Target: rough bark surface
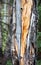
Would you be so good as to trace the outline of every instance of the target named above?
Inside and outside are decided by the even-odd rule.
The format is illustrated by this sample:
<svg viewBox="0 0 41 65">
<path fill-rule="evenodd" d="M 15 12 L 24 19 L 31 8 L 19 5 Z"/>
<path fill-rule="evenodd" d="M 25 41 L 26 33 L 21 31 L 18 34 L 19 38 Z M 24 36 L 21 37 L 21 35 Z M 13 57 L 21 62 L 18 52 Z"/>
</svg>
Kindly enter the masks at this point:
<svg viewBox="0 0 41 65">
<path fill-rule="evenodd" d="M 13 0 L 13 11 L 11 12 L 12 8 L 9 8 L 10 6 L 8 5 L 8 7 L 7 7 L 7 4 L 4 4 L 4 8 L 3 9 L 4 9 L 4 15 L 3 15 L 4 17 L 3 17 L 4 23 L 6 23 L 6 24 L 10 24 L 10 32 L 9 35 L 11 36 L 9 37 L 10 39 L 9 40 L 11 41 L 9 43 L 11 43 L 11 46 L 10 49 L 11 51 L 10 52 L 11 52 L 12 62 L 13 65 L 35 65 L 36 62 L 35 61 L 36 60 L 36 44 L 35 43 L 36 43 L 36 32 L 37 32 L 37 8 L 36 8 L 36 0 L 22 0 L 20 1 L 20 0 Z M 1 26 L 0 26 L 0 39 L 1 39 Z M 4 60 L 5 61 L 5 59 L 7 59 L 7 57 L 4 56 L 2 62 Z M 8 15 L 7 19 L 6 18 L 5 15 L 7 16 Z M 2 0 L 5 1 L 7 3 L 7 1 L 4 0 Z M 8 0 L 8 3 L 10 0 Z M 10 15 L 12 18 L 10 18 Z M 0 46 L 1 46 L 1 43 L 0 43 Z M 7 28 L 5 28 L 6 30 Z M 8 22 L 10 22 L 8 23 Z M 1 42 L 1 40 L 0 41 Z M 9 9 L 8 8 L 9 8 Z M 10 11 L 10 12 L 9 12 Z M 5 17 L 5 18 L 4 18 Z M 8 48 L 8 47 L 7 47 Z"/>
</svg>

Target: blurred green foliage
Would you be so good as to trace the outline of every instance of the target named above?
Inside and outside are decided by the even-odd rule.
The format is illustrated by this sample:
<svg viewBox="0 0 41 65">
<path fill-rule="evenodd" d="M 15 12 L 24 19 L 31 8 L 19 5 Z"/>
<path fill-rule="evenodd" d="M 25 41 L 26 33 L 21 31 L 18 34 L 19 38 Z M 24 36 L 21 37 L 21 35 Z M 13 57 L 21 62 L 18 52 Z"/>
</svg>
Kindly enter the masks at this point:
<svg viewBox="0 0 41 65">
<path fill-rule="evenodd" d="M 6 47 L 7 40 L 8 36 L 8 32 L 5 27 L 7 25 L 2 22 L 2 48 L 3 54 Z"/>
<path fill-rule="evenodd" d="M 41 47 L 41 32 L 38 32 L 37 35 L 37 44 L 38 48 Z"/>
<path fill-rule="evenodd" d="M 41 33 L 41 5 L 39 5 L 38 8 L 39 19 L 38 22 L 38 29 Z"/>
<path fill-rule="evenodd" d="M 37 65 L 41 65 L 41 60 L 38 60 L 37 63 Z"/>
<path fill-rule="evenodd" d="M 8 60 L 6 64 L 7 65 L 12 65 L 12 64 L 11 60 Z"/>
</svg>

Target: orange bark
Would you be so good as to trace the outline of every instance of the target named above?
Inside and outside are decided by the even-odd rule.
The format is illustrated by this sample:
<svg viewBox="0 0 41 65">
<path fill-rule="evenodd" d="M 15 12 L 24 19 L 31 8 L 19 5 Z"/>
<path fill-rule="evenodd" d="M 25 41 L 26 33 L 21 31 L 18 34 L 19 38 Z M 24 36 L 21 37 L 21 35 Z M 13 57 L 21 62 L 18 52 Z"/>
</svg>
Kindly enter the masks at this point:
<svg viewBox="0 0 41 65">
<path fill-rule="evenodd" d="M 26 38 L 28 34 L 30 23 L 31 10 L 32 9 L 33 1 L 31 0 L 22 0 L 22 5 L 23 9 L 22 14 L 22 30 L 21 43 L 21 56 L 23 57 L 25 52 L 26 42 Z"/>
<path fill-rule="evenodd" d="M 31 18 L 30 20 L 32 6 L 33 6 L 33 0 L 22 0 L 21 4 L 22 2 L 22 29 L 21 42 L 21 56 L 24 57 L 26 45 L 26 38 L 28 34 L 29 30 L 30 22 Z M 21 64 L 19 65 L 24 65 L 24 63 L 21 58 Z"/>
</svg>

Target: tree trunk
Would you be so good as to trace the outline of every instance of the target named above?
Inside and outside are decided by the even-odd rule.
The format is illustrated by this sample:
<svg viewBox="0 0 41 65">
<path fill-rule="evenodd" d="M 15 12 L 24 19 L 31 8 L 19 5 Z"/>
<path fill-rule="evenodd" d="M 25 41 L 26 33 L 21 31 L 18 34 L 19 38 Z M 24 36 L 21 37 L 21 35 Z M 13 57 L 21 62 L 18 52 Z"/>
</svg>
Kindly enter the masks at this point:
<svg viewBox="0 0 41 65">
<path fill-rule="evenodd" d="M 5 34 L 6 34 L 6 42 L 2 41 L 4 42 L 2 44 L 6 43 L 5 44 L 7 43 L 7 36 L 6 32 L 7 34 L 8 28 L 8 26 L 6 25 L 10 24 L 10 33 L 9 31 L 10 35 L 10 37 L 11 43 L 10 41 L 11 45 L 11 50 L 12 64 L 15 65 L 20 65 L 18 64 L 23 65 L 35 65 L 36 64 L 35 60 L 36 62 L 36 39 L 37 25 L 37 13 L 36 0 L 20 0 L 22 1 L 18 0 L 14 0 L 13 3 L 13 13 L 12 10 L 11 6 L 8 5 L 7 7 L 7 2 L 8 4 L 10 0 L 8 0 L 8 3 L 7 0 L 3 0 L 4 4 L 3 5 L 3 9 L 1 10 L 2 22 L 3 23 L 2 26 L 2 30 L 5 29 L 6 30 Z M 4 51 L 6 47 L 6 44 L 5 46 L 4 44 L 3 51 Z M 9 17 L 11 16 L 14 18 Z M 4 34 L 3 37 L 4 39 Z M 1 32 L 0 34 L 1 36 Z M 0 45 L 1 47 L 1 43 Z"/>
<path fill-rule="evenodd" d="M 36 33 L 37 33 L 37 21 L 39 20 L 37 18 L 39 18 L 37 17 L 37 3 L 36 0 L 29 0 L 27 1 L 27 0 L 22 0 L 20 1 L 20 0 L 16 0 L 16 4 L 15 3 L 14 1 L 13 16 L 14 18 L 13 18 L 13 28 L 12 28 L 12 33 L 14 34 L 12 36 L 11 54 L 13 54 L 12 59 L 14 65 L 14 59 L 16 59 L 19 60 L 19 63 L 20 65 L 35 65 L 37 63 L 35 61 L 36 60 Z M 15 17 L 15 14 L 16 14 L 16 17 Z M 17 5 L 15 6 L 15 5 Z M 15 52 L 15 51 L 17 51 Z M 15 1 L 15 0 L 14 0 Z M 21 3 L 21 4 L 20 3 Z M 15 9 L 16 8 L 16 9 Z M 14 46 L 13 45 L 14 45 Z M 14 57 L 14 58 L 13 58 Z M 17 62 L 16 63 L 17 63 Z"/>
</svg>

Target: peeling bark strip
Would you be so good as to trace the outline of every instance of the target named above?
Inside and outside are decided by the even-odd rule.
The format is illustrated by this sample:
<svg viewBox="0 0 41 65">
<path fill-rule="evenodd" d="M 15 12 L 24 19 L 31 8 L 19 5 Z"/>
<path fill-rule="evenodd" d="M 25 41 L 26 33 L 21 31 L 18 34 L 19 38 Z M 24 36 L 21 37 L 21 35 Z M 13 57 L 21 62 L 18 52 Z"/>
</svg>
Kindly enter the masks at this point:
<svg viewBox="0 0 41 65">
<path fill-rule="evenodd" d="M 26 48 L 26 37 L 27 37 L 29 31 L 30 21 L 31 20 L 30 17 L 31 16 L 31 10 L 33 5 L 33 0 L 22 0 L 22 7 L 23 7 L 23 11 L 22 11 L 22 35 L 21 35 L 21 55 L 23 57 L 25 52 L 25 48 Z M 25 1 L 25 2 L 24 1 Z M 24 2 L 24 3 L 23 2 Z"/>
<path fill-rule="evenodd" d="M 31 18 L 30 20 L 32 8 L 33 4 L 33 0 L 22 0 L 21 4 L 22 2 L 22 29 L 21 42 L 21 57 L 23 57 L 24 57 L 25 53 L 26 49 L 25 51 L 26 47 L 26 40 L 29 30 L 30 22 Z M 20 64 L 20 65 L 24 65 L 24 61 L 23 58 L 22 58 Z"/>
</svg>

